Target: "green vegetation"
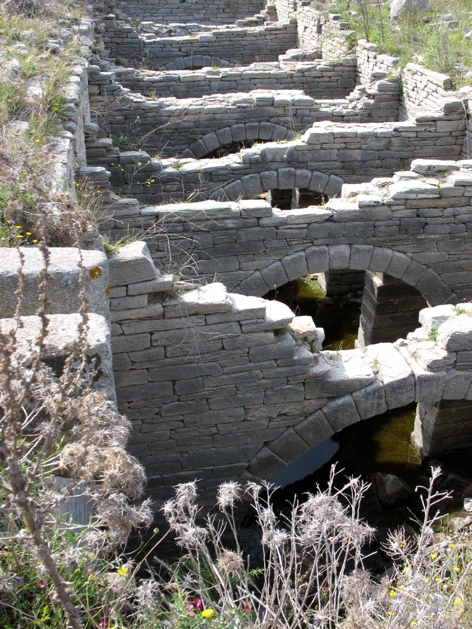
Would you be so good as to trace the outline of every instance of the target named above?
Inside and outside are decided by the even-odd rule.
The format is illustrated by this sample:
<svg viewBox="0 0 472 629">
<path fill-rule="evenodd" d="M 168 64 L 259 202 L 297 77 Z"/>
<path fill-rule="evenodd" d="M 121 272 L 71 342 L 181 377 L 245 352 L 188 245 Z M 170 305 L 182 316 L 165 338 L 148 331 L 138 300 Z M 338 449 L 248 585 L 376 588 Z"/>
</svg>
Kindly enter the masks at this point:
<svg viewBox="0 0 472 629">
<path fill-rule="evenodd" d="M 355 0 L 354 3 L 344 2 L 337 3 L 336 9 L 351 26 L 355 33 L 354 41 L 363 38 L 378 45 L 380 52 L 399 57 L 403 67 L 409 62 L 422 61 L 427 68 L 450 76 L 458 88 L 471 80 L 466 75 L 472 66 L 472 40 L 466 38 L 465 34 L 472 28 L 471 20 L 472 2 L 468 0 L 431 0 L 432 12 L 426 16 L 411 15 L 401 19 L 395 24 L 390 23 L 389 4 L 369 3 L 365 0 Z M 452 14 L 453 20 L 458 23 L 450 27 L 447 22 L 441 21 L 438 17 L 445 14 Z M 321 4 L 315 3 L 321 10 L 325 7 Z"/>
</svg>

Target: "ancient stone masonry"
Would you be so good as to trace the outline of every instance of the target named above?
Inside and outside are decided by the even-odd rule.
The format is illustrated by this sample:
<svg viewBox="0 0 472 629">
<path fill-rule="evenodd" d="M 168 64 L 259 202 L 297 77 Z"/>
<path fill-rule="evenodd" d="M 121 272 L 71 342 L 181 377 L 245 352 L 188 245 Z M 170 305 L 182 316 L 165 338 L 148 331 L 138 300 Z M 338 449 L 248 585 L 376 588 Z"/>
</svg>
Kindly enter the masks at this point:
<svg viewBox="0 0 472 629">
<path fill-rule="evenodd" d="M 397 170 L 408 168 L 414 158 L 427 158 L 458 159 L 461 155 L 465 134 L 465 125 L 462 113 L 440 113 L 428 115 L 428 121 L 420 122 L 345 124 L 328 122 L 316 123 L 299 140 L 282 143 L 269 143 L 246 149 L 223 158 L 210 160 L 174 159 L 159 161 L 144 152 L 127 153 L 119 158 L 103 150 L 101 159 L 95 158 L 95 164 L 106 165 L 112 174 L 111 183 L 117 191 L 134 196 L 143 203 L 173 202 L 193 196 L 194 200 L 251 198 L 268 190 L 289 188 L 296 171 L 304 171 L 303 180 L 299 187 L 322 191 L 317 183 L 321 171 L 323 181 L 330 176 L 338 182 L 334 189 L 332 184 L 326 194 L 333 196 L 339 194 L 342 180 L 349 183 L 366 182 L 378 176 L 391 176 Z M 236 141 L 247 137 L 248 128 L 241 124 L 226 128 L 218 133 L 210 133 L 188 147 L 194 154 L 206 154 L 231 140 Z M 271 123 L 259 123 L 250 130 L 269 140 L 279 127 Z M 462 103 L 458 100 L 456 111 L 462 110 Z M 452 102 L 448 100 L 447 109 L 452 108 Z M 443 139 L 454 144 L 442 144 Z"/>
<path fill-rule="evenodd" d="M 226 479 L 272 479 L 306 450 L 350 424 L 417 400 L 427 410 L 438 400 L 466 400 L 472 381 L 472 371 L 460 372 L 463 367 L 469 370 L 472 340 L 472 318 L 452 305 L 423 310 L 420 317 L 424 327 L 397 344 L 371 345 L 363 350 L 319 351 L 324 335 L 309 317 L 296 317 L 285 305 L 253 297 L 228 293 L 221 283 L 210 284 L 178 296 L 171 296 L 172 279 L 156 272 L 144 243 L 133 243 L 110 257 L 111 311 L 115 372 L 119 405 L 133 421 L 132 451 L 143 461 L 150 475 L 149 489 L 155 498 L 167 498 L 171 485 L 198 477 L 207 492 Z M 460 433 L 463 443 L 472 443 L 472 423 L 462 417 L 445 419 L 438 426 L 420 410 L 415 431 L 416 444 L 426 453 L 434 454 L 446 449 L 448 444 L 435 435 Z"/>
<path fill-rule="evenodd" d="M 296 23 L 270 23 L 255 27 L 227 28 L 216 28 L 210 32 L 205 32 L 194 35 L 177 37 L 155 37 L 149 38 L 140 36 L 132 25 L 117 21 L 112 17 L 105 17 L 103 24 L 103 41 L 111 57 L 125 57 L 132 65 L 141 64 L 144 60 L 147 68 L 156 70 L 171 69 L 200 68 L 207 64 L 207 59 L 221 59 L 224 66 L 240 64 L 248 65 L 256 61 L 274 61 L 287 50 L 296 47 L 297 41 Z M 185 59 L 191 60 L 186 64 Z"/>
<path fill-rule="evenodd" d="M 258 90 L 242 93 L 208 96 L 198 99 L 153 98 L 149 99 L 133 94 L 118 92 L 119 99 L 115 103 L 94 97 L 92 101 L 94 105 L 108 104 L 106 118 L 110 131 L 115 137 L 120 136 L 154 154 L 188 157 L 203 157 L 212 150 L 239 141 L 264 141 L 289 139 L 296 133 L 301 134 L 309 125 L 322 120 L 337 122 L 372 122 L 392 120 L 398 118 L 398 103 L 395 99 L 399 92 L 397 83 L 383 80 L 358 89 L 345 100 L 313 100 L 301 91 L 287 90 Z M 388 98 L 388 109 L 384 107 Z"/>
<path fill-rule="evenodd" d="M 392 179 L 378 179 L 369 184 L 344 186 L 341 198 L 331 200 L 324 206 L 315 206 L 287 212 L 273 208 L 265 201 L 209 202 L 123 209 L 113 228 L 119 236 L 139 224 L 146 229 L 155 228 L 149 246 L 159 268 L 165 269 L 170 259 L 177 265 L 184 264 L 190 255 L 195 273 L 210 280 L 216 274 L 229 289 L 259 296 L 300 276 L 340 269 L 365 270 L 388 274 L 414 286 L 432 306 L 453 299 L 471 299 L 471 242 L 470 233 L 472 190 L 471 161 L 447 162 L 435 160 L 416 160 L 411 171 L 397 173 Z M 287 169 L 279 175 L 286 178 L 273 184 L 284 188 L 296 187 L 317 189 L 331 196 L 339 193 L 340 180 L 321 174 Z"/>
<path fill-rule="evenodd" d="M 418 406 L 413 442 L 425 457 L 472 444 L 472 308 L 463 301 L 472 299 L 472 162 L 469 158 L 469 89 L 453 92 L 450 79 L 411 64 L 401 71 L 397 58 L 379 54 L 375 45 L 360 41 L 355 51 L 349 26 L 336 15 L 324 15 L 303 1 L 277 0 L 266 8 L 254 1 L 119 2 L 96 2 L 96 42 L 110 58 L 78 61 L 66 93 L 66 123 L 56 145 L 51 187 L 73 191 L 74 166 L 77 185 L 86 179 L 102 197 L 101 228 L 113 241 L 145 232 L 147 244 L 139 240 L 114 251 L 107 260 L 97 236 L 91 236 L 81 252 L 70 247 L 49 250 L 51 352 L 62 356 L 76 336 L 83 295 L 87 296 L 87 343 L 101 361 L 101 386 L 114 399 L 110 331 L 118 406 L 133 422 L 132 450 L 147 467 L 150 493 L 158 500 L 167 498 L 174 483 L 200 478 L 207 496 L 224 480 L 271 480 L 299 456 L 345 426 L 415 401 Z M 333 291 L 365 281 L 357 350 L 322 351 L 323 331 L 308 317 L 296 317 L 287 306 L 262 296 L 290 281 L 312 273 L 324 274 Z M 15 291 L 21 273 L 25 294 L 20 312 L 31 331 L 30 348 L 39 323 L 34 317 L 45 260 L 38 249 L 24 247 L 22 262 L 16 249 L 0 250 L 0 279 L 5 296 L 0 307 L 0 327 L 10 329 L 17 305 Z M 410 334 L 420 312 L 420 328 Z"/>
<path fill-rule="evenodd" d="M 179 22 L 197 22 L 201 24 L 219 24 L 232 23 L 241 18 L 254 15 L 263 9 L 263 2 L 259 0 L 240 0 L 236 2 L 225 0 L 213 0 L 209 2 L 201 0 L 169 0 L 164 3 L 160 0 L 134 0 L 127 2 L 117 2 L 118 8 L 129 15 L 142 21 L 151 20 L 163 24 Z"/>
</svg>

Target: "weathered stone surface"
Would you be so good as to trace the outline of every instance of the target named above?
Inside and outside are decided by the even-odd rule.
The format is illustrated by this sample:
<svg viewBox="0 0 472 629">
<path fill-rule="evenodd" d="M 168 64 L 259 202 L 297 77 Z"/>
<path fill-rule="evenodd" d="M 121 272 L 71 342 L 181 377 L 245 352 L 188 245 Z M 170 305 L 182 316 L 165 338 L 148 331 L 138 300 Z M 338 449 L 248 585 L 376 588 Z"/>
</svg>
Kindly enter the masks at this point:
<svg viewBox="0 0 472 629">
<path fill-rule="evenodd" d="M 120 248 L 112 253 L 109 258 L 109 262 L 110 286 L 118 286 L 155 280 L 159 274 L 155 267 L 147 246 L 143 241 L 137 241 Z"/>
</svg>

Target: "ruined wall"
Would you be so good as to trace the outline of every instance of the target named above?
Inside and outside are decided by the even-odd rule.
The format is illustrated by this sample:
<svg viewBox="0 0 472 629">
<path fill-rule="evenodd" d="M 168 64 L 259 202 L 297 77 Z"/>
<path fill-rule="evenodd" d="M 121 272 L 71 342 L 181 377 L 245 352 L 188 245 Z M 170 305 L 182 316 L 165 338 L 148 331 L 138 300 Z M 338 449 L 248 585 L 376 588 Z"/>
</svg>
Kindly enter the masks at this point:
<svg viewBox="0 0 472 629">
<path fill-rule="evenodd" d="M 208 94 L 246 92 L 256 89 L 277 90 L 303 90 L 306 95 L 315 98 L 344 98 L 354 89 L 356 81 L 356 61 L 354 57 L 347 57 L 338 61 L 322 62 L 317 61 L 301 62 L 285 62 L 259 63 L 241 68 L 213 69 L 210 61 L 207 68 L 197 71 L 189 71 L 155 72 L 142 70 L 136 71 L 132 69 L 115 69 L 116 81 L 132 91 L 148 96 L 152 95 L 161 97 L 172 96 L 179 98 L 201 97 Z M 95 74 L 90 75 L 91 85 L 95 85 Z"/>
<path fill-rule="evenodd" d="M 345 426 L 415 401 L 440 400 L 443 392 L 447 399 L 463 400 L 472 382 L 472 371 L 462 374 L 457 370 L 467 358 L 464 348 L 470 343 L 469 318 L 448 305 L 446 320 L 434 316 L 439 309 L 428 309 L 425 319 L 438 329 L 437 341 L 425 340 L 427 332 L 419 329 L 408 343 L 372 345 L 364 350 L 320 351 L 323 334 L 308 317 L 296 317 L 284 304 L 228 293 L 222 284 L 214 283 L 176 296 L 169 294 L 172 279 L 157 274 L 143 243 L 133 243 L 110 257 L 111 309 L 115 373 L 120 409 L 133 420 L 132 451 L 142 460 L 150 476 L 148 488 L 155 499 L 166 499 L 173 485 L 199 477 L 204 492 L 212 492 L 220 482 L 232 479 L 270 480 L 302 454 Z M 430 425 L 418 423 L 417 430 L 423 449 L 430 446 L 427 435 Z M 472 440 L 472 424 L 461 421 L 462 434 Z M 461 351 L 451 345 L 460 343 Z M 450 434 L 456 425 L 449 425 Z M 456 386 L 460 379 L 461 391 Z"/>
<path fill-rule="evenodd" d="M 383 81 L 356 90 L 348 99 L 328 100 L 315 100 L 299 91 L 291 90 L 274 91 L 259 90 L 241 93 L 206 96 L 199 99 L 194 98 L 178 99 L 170 98 L 146 99 L 137 94 L 120 91 L 113 93 L 119 96 L 111 101 L 106 90 L 113 80 L 109 72 L 96 74 L 99 91 L 91 97 L 97 121 L 106 124 L 112 136 L 124 138 L 130 144 L 164 156 L 201 158 L 218 148 L 240 141 L 269 140 L 273 141 L 291 139 L 297 132 L 302 133 L 315 122 L 322 121 L 366 123 L 393 120 L 397 118 L 399 89 L 395 81 Z M 92 78 L 91 89 L 95 86 Z M 100 115 L 100 107 L 105 112 Z"/>
<path fill-rule="evenodd" d="M 385 272 L 415 287 L 431 305 L 471 298 L 471 223 L 472 181 L 469 162 L 447 162 L 419 160 L 414 163 L 412 172 L 398 174 L 391 180 L 379 179 L 377 183 L 345 186 L 343 198 L 330 200 L 326 205 L 290 211 L 277 210 L 264 201 L 242 201 L 238 203 L 201 203 L 122 209 L 116 222 L 110 221 L 107 226 L 118 236 L 125 233 L 128 225 L 156 229 L 149 246 L 158 267 L 165 269 L 171 260 L 175 265 L 189 265 L 199 276 L 211 279 L 216 275 L 229 289 L 261 296 L 274 288 L 306 274 L 345 269 Z M 329 195 L 339 191 L 340 180 L 304 170 L 285 169 L 279 172 L 281 189 L 312 186 Z M 357 245 L 366 257 L 361 265 L 355 252 Z M 247 186 L 254 184 L 255 174 L 242 183 Z"/>
<path fill-rule="evenodd" d="M 111 15 L 103 19 L 103 42 L 111 57 L 123 57 L 131 65 L 144 65 L 151 69 L 200 68 L 209 64 L 207 58 L 212 65 L 248 65 L 256 61 L 274 61 L 287 50 L 296 46 L 297 35 L 295 23 L 273 23 L 257 27 L 223 28 L 190 36 L 174 37 L 155 37 L 147 38 L 137 32 L 132 25 L 121 22 Z M 188 66 L 184 59 L 189 59 Z"/>
<path fill-rule="evenodd" d="M 263 9 L 265 3 L 261 0 L 239 0 L 235 2 L 228 0 L 213 0 L 209 2 L 205 0 L 168 0 L 164 3 L 160 0 L 132 0 L 126 3 L 118 0 L 117 7 L 126 14 L 143 21 L 152 21 L 160 23 L 181 22 L 196 22 L 204 24 L 230 24 L 241 18 L 254 15 Z"/>
<path fill-rule="evenodd" d="M 429 115 L 428 122 L 407 121 L 399 123 L 345 125 L 328 122 L 317 123 L 304 134 L 301 140 L 260 145 L 223 158 L 206 161 L 177 159 L 158 161 L 143 153 L 127 153 L 116 160 L 116 156 L 105 154 L 96 160 L 112 172 L 112 184 L 119 193 L 133 195 L 144 203 L 176 202 L 193 195 L 195 200 L 251 198 L 270 189 L 287 189 L 293 186 L 293 169 L 305 171 L 304 180 L 308 179 L 301 188 L 310 187 L 310 178 L 314 172 L 337 177 L 348 183 L 366 182 L 375 177 L 390 176 L 396 171 L 408 168 L 413 159 L 434 157 L 445 159 L 460 158 L 465 134 L 461 100 L 447 104 L 448 109 L 454 106 L 459 113 Z M 222 144 L 218 133 L 204 136 L 190 150 L 202 150 L 204 154 Z M 337 194 L 341 188 L 339 184 L 337 190 L 330 194 Z M 286 172 L 292 173 L 283 181 Z"/>
</svg>

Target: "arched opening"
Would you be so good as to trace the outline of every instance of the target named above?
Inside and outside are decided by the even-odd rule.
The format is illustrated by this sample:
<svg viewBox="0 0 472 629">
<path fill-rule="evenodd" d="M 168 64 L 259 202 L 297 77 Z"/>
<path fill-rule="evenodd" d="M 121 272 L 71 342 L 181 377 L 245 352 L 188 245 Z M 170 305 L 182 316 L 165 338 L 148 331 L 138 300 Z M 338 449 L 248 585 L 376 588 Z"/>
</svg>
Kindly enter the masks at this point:
<svg viewBox="0 0 472 629">
<path fill-rule="evenodd" d="M 312 206 L 317 206 L 324 205 L 329 199 L 328 195 L 322 192 L 305 188 L 294 188 L 290 189 L 274 189 L 266 193 L 265 198 L 270 202 L 272 206 L 282 210 L 286 210 L 306 208 Z"/>
</svg>

